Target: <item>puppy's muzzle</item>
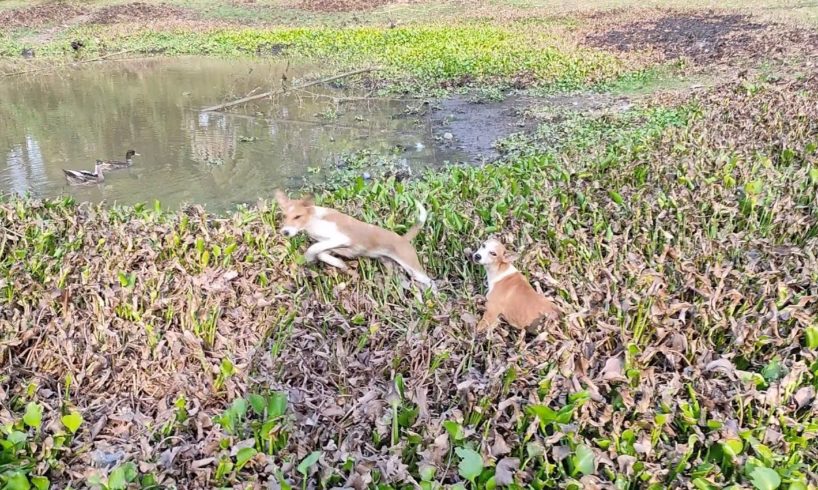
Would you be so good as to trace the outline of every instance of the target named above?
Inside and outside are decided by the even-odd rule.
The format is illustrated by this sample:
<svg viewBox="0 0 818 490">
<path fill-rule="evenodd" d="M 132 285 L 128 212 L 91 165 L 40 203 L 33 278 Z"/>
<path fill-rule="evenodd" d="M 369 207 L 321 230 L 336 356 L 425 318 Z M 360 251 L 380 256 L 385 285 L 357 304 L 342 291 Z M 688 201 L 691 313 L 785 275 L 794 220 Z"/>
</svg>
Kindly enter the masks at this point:
<svg viewBox="0 0 818 490">
<path fill-rule="evenodd" d="M 297 231 L 297 230 L 293 228 L 288 226 L 281 229 L 281 233 L 286 237 L 292 237 L 296 235 Z"/>
<path fill-rule="evenodd" d="M 478 253 L 474 253 L 472 257 L 473 261 L 475 262 L 479 262 L 482 258 L 482 256 Z"/>
</svg>

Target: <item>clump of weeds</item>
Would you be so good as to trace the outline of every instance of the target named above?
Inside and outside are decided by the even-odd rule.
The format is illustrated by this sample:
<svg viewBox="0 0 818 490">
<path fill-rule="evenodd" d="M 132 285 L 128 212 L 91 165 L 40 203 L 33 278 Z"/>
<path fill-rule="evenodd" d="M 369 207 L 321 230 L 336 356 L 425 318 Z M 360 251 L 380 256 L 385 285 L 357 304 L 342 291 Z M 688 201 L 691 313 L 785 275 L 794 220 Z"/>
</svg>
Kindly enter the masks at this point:
<svg viewBox="0 0 818 490">
<path fill-rule="evenodd" d="M 404 234 L 422 201 L 430 217 L 413 243 L 426 269 L 438 282 L 439 294 L 422 291 L 379 261 L 351 260 L 352 275 L 302 261 L 306 240 L 280 237 L 277 205 L 264 201 L 226 216 L 212 217 L 196 206 L 172 213 L 150 206 L 104 208 L 61 200 L 6 198 L 0 205 L 0 359 L 0 391 L 8 401 L 0 411 L 0 482 L 10 488 L 80 485 L 87 474 L 101 487 L 122 488 L 142 482 L 165 487 L 266 485 L 273 481 L 281 487 L 478 488 L 517 487 L 715 488 L 802 489 L 814 484 L 818 362 L 818 262 L 818 77 L 782 81 L 751 80 L 620 113 L 573 119 L 541 131 L 527 146 L 522 139 L 504 161 L 483 167 L 455 166 L 408 179 L 351 177 L 316 189 L 316 202 Z M 468 261 L 468 251 L 493 234 L 521 255 L 516 267 L 566 312 L 561 321 L 533 337 L 501 327 L 490 332 L 475 332 L 485 293 L 485 272 Z M 378 50 L 384 41 L 365 32 L 354 34 Z M 408 49 L 423 41 L 398 30 L 388 36 L 406 37 Z"/>
<path fill-rule="evenodd" d="M 329 66 L 347 70 L 368 66 L 379 67 L 381 71 L 370 73 L 370 81 L 392 92 L 433 93 L 437 90 L 461 87 L 478 82 L 493 87 L 497 80 L 509 78 L 528 81 L 530 85 L 546 85 L 568 89 L 613 80 L 630 70 L 614 55 L 598 50 L 555 43 L 555 32 L 534 33 L 524 25 L 497 26 L 482 22 L 430 26 L 329 28 L 280 27 L 272 29 L 250 28 L 213 28 L 202 31 L 189 29 L 124 31 L 120 29 L 95 26 L 83 26 L 68 31 L 63 36 L 84 41 L 82 56 L 90 58 L 119 51 L 181 55 L 198 54 L 240 56 L 263 51 L 265 46 L 286 46 L 286 56 L 297 59 L 330 61 Z M 66 53 L 66 40 L 61 36 L 37 48 L 37 57 L 61 59 Z M 0 56 L 19 56 L 20 45 L 12 39 L 5 41 L 0 36 Z"/>
</svg>

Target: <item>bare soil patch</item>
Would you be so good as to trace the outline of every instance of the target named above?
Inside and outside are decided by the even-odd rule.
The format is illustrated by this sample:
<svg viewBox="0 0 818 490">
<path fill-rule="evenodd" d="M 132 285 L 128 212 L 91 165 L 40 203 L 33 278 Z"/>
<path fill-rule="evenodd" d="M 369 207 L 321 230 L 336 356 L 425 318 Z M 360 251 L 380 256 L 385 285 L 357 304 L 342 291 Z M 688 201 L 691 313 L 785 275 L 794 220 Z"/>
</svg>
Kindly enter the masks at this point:
<svg viewBox="0 0 818 490">
<path fill-rule="evenodd" d="M 536 123 L 530 118 L 521 117 L 524 101 L 519 98 L 510 98 L 501 102 L 475 103 L 460 97 L 441 100 L 433 115 L 433 127 L 436 135 L 444 144 L 461 150 L 478 160 L 494 159 L 499 155 L 494 146 L 495 142 L 514 133 L 532 130 Z"/>
<path fill-rule="evenodd" d="M 491 161 L 501 156 L 502 151 L 496 146 L 498 142 L 516 133 L 531 133 L 542 123 L 547 121 L 545 115 L 567 111 L 590 115 L 610 110 L 620 111 L 630 106 L 629 98 L 623 96 L 615 97 L 607 94 L 579 93 L 570 95 L 561 95 L 548 97 L 512 96 L 500 101 L 476 101 L 469 97 L 456 96 L 438 101 L 431 111 L 432 125 L 433 131 L 443 147 L 451 147 L 463 152 L 477 161 Z"/>
<path fill-rule="evenodd" d="M 82 10 L 77 7 L 68 4 L 60 3 L 50 3 L 39 5 L 26 8 L 0 12 L 0 27 L 5 28 L 13 28 L 26 27 L 31 28 L 38 27 L 66 20 L 82 14 Z"/>
<path fill-rule="evenodd" d="M 588 18 L 597 23 L 597 30 L 585 35 L 585 42 L 595 47 L 623 52 L 645 51 L 654 53 L 664 60 L 688 59 L 698 64 L 707 64 L 751 57 L 775 57 L 813 51 L 818 45 L 818 34 L 804 29 L 796 29 L 777 24 L 755 22 L 749 15 L 711 11 L 699 12 L 665 12 L 659 15 L 655 11 L 641 13 L 640 18 L 634 19 L 632 15 L 621 16 L 609 13 L 597 13 Z"/>
<path fill-rule="evenodd" d="M 119 23 L 139 21 L 148 21 L 167 18 L 180 19 L 190 19 L 194 17 L 192 12 L 188 10 L 164 4 L 150 4 L 142 2 L 127 3 L 129 4 L 115 5 L 101 8 L 94 13 L 91 19 L 91 23 L 102 24 L 106 25 Z"/>
<path fill-rule="evenodd" d="M 415 3 L 410 0 L 304 0 L 299 4 L 299 8 L 312 11 L 321 12 L 343 12 L 367 10 L 373 9 L 382 6 L 392 4 L 400 4 Z"/>
</svg>

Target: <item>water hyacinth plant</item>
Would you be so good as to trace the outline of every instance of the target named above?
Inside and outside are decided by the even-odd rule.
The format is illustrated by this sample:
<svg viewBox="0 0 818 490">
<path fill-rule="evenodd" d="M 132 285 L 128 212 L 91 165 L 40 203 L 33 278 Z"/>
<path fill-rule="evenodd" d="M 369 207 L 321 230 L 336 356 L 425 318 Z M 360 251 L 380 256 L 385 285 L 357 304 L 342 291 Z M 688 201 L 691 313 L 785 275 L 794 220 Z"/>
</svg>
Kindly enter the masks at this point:
<svg viewBox="0 0 818 490">
<path fill-rule="evenodd" d="M 487 166 L 453 166 L 400 178 L 400 159 L 371 151 L 347 155 L 346 171 L 306 180 L 318 203 L 404 234 L 418 200 L 423 200 L 430 218 L 413 244 L 441 293 L 421 292 L 380 261 L 353 260 L 354 276 L 304 262 L 305 237 L 286 240 L 277 232 L 280 216 L 273 200 L 216 217 L 195 206 L 169 211 L 157 203 L 125 207 L 5 195 L 0 201 L 0 488 L 424 488 L 699 488 L 803 489 L 816 487 L 818 418 L 818 78 L 812 65 L 789 57 L 816 47 L 814 34 L 722 13 L 636 12 L 628 25 L 615 25 L 624 13 L 553 15 L 553 5 L 540 2 L 415 2 L 367 11 L 375 20 L 364 24 L 356 15 L 318 13 L 292 26 L 280 20 L 306 6 L 296 2 L 196 2 L 34 5 L 12 17 L 0 4 L 0 55 L 23 59 L 25 71 L 53 61 L 87 62 L 110 54 L 203 54 L 316 60 L 332 72 L 377 65 L 382 70 L 342 83 L 426 96 L 472 87 L 475 104 L 577 89 L 636 91 L 682 71 L 694 72 L 718 61 L 735 73 L 750 57 L 770 61 L 758 72 L 698 88 L 651 95 L 617 110 L 564 111 L 541 117 L 538 129 L 497 142 L 502 160 Z M 528 337 L 505 328 L 477 334 L 486 288 L 484 271 L 468 260 L 469 251 L 493 234 L 521 255 L 516 266 L 566 313 L 556 328 Z M 785 76 L 772 76 L 771 52 L 788 63 Z M 134 16 L 132 23 L 105 22 L 120 9 Z M 408 16 L 416 8 L 436 22 Z M 321 114 L 326 123 L 339 116 L 334 109 Z M 152 10 L 186 17 L 139 14 Z"/>
<path fill-rule="evenodd" d="M 3 482 L 75 479 L 66 470 L 90 457 L 78 450 L 110 431 L 159 433 L 144 440 L 151 452 L 137 467 L 124 462 L 99 473 L 98 486 L 150 480 L 162 485 L 209 481 L 230 484 L 270 478 L 282 486 L 393 485 L 415 481 L 426 489 L 457 482 L 466 487 L 583 485 L 719 487 L 732 484 L 769 488 L 806 488 L 814 468 L 816 361 L 816 165 L 816 81 L 814 77 L 795 82 L 761 83 L 756 91 L 731 84 L 669 105 L 634 109 L 608 120 L 567 120 L 558 145 L 538 150 L 538 137 L 504 163 L 480 168 L 456 167 L 408 180 L 349 181 L 320 193 L 316 200 L 403 233 L 415 197 L 424 199 L 431 217 L 415 243 L 429 270 L 441 283 L 441 295 L 413 294 L 401 276 L 370 260 L 357 263 L 358 279 L 300 263 L 304 240 L 285 241 L 275 231 L 278 214 L 268 203 L 214 220 L 195 207 L 175 214 L 155 207 L 109 209 L 54 200 L 8 199 L 0 205 L 4 342 L 9 402 L 4 428 Z M 538 338 L 476 337 L 473 329 L 484 292 L 483 273 L 466 261 L 466 249 L 495 231 L 524 254 L 519 266 L 568 312 L 559 328 Z M 189 441 L 214 441 L 176 454 L 173 472 L 155 464 Z M 61 387 L 71 406 L 53 391 L 68 368 L 74 381 Z M 60 447 L 43 452 L 28 443 L 47 440 Z M 25 391 L 8 379 L 41 380 Z M 144 423 L 120 418 L 136 412 Z"/>
</svg>

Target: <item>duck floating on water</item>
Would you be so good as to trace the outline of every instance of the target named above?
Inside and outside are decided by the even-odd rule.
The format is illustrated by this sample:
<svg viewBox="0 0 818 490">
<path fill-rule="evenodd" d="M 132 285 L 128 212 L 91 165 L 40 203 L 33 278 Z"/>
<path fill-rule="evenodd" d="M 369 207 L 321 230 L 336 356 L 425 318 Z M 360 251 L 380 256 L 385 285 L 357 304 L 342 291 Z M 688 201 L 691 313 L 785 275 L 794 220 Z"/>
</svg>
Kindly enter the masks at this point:
<svg viewBox="0 0 818 490">
<path fill-rule="evenodd" d="M 95 166 L 94 172 L 91 172 L 83 170 L 75 171 L 77 170 L 70 170 L 62 169 L 69 183 L 75 185 L 80 185 L 96 183 L 100 183 L 104 181 L 103 170 L 99 159 Z"/>
<path fill-rule="evenodd" d="M 134 156 L 141 156 L 133 150 L 127 150 L 124 161 L 112 160 L 97 160 L 97 164 L 100 165 L 103 170 L 110 170 L 128 167 L 132 165 Z"/>
</svg>

